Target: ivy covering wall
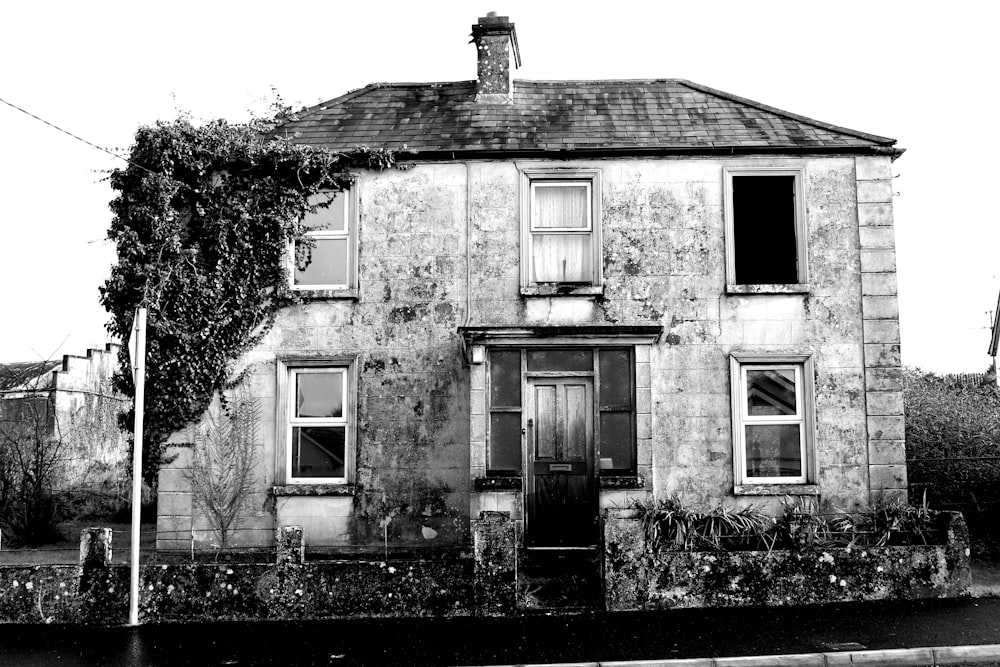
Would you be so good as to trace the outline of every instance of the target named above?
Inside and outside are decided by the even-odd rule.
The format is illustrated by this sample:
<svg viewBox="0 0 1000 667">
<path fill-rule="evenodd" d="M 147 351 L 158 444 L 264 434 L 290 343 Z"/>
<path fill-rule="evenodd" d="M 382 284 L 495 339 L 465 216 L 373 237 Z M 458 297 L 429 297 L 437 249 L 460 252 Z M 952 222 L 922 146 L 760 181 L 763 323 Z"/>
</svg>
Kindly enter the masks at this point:
<svg viewBox="0 0 1000 667">
<path fill-rule="evenodd" d="M 116 196 L 109 205 L 113 215 L 107 237 L 117 246 L 117 261 L 101 290 L 101 304 L 110 312 L 109 333 L 127 341 L 135 309 L 143 305 L 148 311 L 143 460 L 143 478 L 152 483 L 168 436 L 201 416 L 215 394 L 233 382 L 233 363 L 267 334 L 279 309 L 297 300 L 289 287 L 287 253 L 290 246 L 308 253 L 309 244 L 298 222 L 311 207 L 309 198 L 321 191 L 341 191 L 349 187 L 357 170 L 390 168 L 394 161 L 390 152 L 363 148 L 342 154 L 293 143 L 271 131 L 274 124 L 255 122 L 234 125 L 220 119 L 200 125 L 183 118 L 139 128 L 128 153 L 129 166 L 112 171 L 109 179 Z M 123 347 L 116 387 L 127 396 L 135 396 L 127 351 Z M 132 429 L 133 413 L 122 415 L 122 428 Z"/>
</svg>

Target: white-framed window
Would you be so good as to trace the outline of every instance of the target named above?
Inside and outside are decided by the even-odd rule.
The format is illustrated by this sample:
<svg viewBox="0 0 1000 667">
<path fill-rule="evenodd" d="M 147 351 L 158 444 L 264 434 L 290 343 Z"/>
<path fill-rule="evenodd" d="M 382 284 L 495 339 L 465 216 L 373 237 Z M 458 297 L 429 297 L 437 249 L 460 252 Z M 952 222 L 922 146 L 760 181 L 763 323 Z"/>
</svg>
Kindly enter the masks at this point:
<svg viewBox="0 0 1000 667">
<path fill-rule="evenodd" d="M 601 284 L 602 264 L 601 251 L 600 174 L 598 170 L 522 169 L 522 238 L 521 269 L 522 287 L 551 286 L 597 286 Z"/>
<path fill-rule="evenodd" d="M 781 355 L 732 353 L 731 358 L 732 405 L 734 453 L 734 473 L 736 485 L 773 485 L 806 484 L 812 482 L 815 456 L 813 363 L 810 355 Z"/>
<path fill-rule="evenodd" d="M 355 365 L 353 359 L 291 359 L 278 361 L 278 427 L 281 434 L 278 456 L 279 478 L 284 477 L 285 484 L 349 484 L 353 478 L 355 427 Z"/>
<path fill-rule="evenodd" d="M 346 290 L 356 287 L 357 205 L 356 187 L 342 192 L 323 192 L 310 199 L 312 206 L 325 205 L 305 215 L 300 223 L 310 244 L 297 244 L 291 253 L 290 275 L 293 290 Z"/>
<path fill-rule="evenodd" d="M 726 242 L 726 271 L 727 289 L 731 292 L 808 291 L 807 232 L 803 192 L 804 174 L 803 169 L 771 168 L 725 168 L 724 175 Z"/>
</svg>

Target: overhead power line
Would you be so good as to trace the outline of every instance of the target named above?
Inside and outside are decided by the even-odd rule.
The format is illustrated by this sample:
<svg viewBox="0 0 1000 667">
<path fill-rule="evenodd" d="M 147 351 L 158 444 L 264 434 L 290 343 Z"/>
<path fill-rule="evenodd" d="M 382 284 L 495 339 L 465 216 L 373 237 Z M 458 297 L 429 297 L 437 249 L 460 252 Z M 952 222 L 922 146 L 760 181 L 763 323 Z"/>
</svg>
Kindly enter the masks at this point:
<svg viewBox="0 0 1000 667">
<path fill-rule="evenodd" d="M 12 103 L 0 98 L 1 102 L 29 116 L 34 119 L 47 125 L 89 146 L 103 152 L 151 174 L 159 176 L 165 176 L 165 175 L 138 164 L 110 150 L 95 144 L 36 115 Z"/>
</svg>

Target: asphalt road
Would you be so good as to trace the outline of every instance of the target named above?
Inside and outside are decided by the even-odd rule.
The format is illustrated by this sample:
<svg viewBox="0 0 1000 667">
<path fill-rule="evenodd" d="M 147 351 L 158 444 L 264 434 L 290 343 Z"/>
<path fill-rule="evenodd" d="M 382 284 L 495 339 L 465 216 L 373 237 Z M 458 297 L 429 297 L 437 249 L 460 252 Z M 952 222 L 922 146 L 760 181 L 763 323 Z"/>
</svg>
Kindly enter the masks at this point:
<svg viewBox="0 0 1000 667">
<path fill-rule="evenodd" d="M 0 625 L 0 664 L 4 667 L 39 666 L 210 666 L 319 665 L 336 667 L 362 665 L 468 665 L 742 656 L 1000 643 L 1000 598 L 881 603 L 857 603 L 779 608 L 753 608 L 621 613 L 595 613 L 572 616 L 533 615 L 512 619 L 377 619 L 322 621 L 144 625 L 137 628 L 90 628 L 79 626 Z"/>
</svg>

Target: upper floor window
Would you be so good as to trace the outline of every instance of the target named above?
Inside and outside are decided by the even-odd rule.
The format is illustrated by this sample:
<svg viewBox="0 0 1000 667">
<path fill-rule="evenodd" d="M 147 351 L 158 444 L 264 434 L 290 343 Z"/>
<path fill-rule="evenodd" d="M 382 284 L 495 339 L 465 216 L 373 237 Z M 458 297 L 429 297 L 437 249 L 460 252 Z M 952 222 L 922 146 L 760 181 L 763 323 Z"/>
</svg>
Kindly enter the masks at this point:
<svg viewBox="0 0 1000 667">
<path fill-rule="evenodd" d="M 600 197 L 599 172 L 595 170 L 547 170 L 523 170 L 522 241 L 521 267 L 522 287 L 567 286 L 597 286 L 601 284 Z"/>
<path fill-rule="evenodd" d="M 292 283 L 295 290 L 344 290 L 356 287 L 356 255 L 357 233 L 356 198 L 353 190 L 341 192 L 324 192 L 311 199 L 311 204 L 321 206 L 313 212 L 306 214 L 300 223 L 305 230 L 310 243 L 297 244 L 293 252 Z"/>
<path fill-rule="evenodd" d="M 803 174 L 801 169 L 725 169 L 725 197 L 727 268 L 727 287 L 729 292 L 773 292 L 806 291 L 808 287 L 806 226 L 802 193 Z"/>
</svg>

